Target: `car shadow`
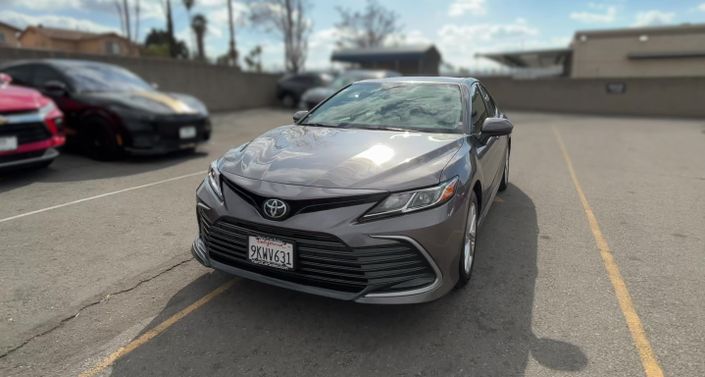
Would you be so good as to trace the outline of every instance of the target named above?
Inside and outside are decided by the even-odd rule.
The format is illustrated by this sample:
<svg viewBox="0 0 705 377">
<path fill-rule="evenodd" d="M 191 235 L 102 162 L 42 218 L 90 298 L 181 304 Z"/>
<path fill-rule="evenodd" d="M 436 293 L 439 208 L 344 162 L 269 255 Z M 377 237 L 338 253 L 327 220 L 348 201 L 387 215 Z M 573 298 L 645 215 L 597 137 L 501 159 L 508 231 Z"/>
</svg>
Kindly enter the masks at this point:
<svg viewBox="0 0 705 377">
<path fill-rule="evenodd" d="M 229 376 L 235 375 L 378 376 L 406 375 L 433 376 L 523 376 L 530 356 L 544 367 L 554 370 L 577 371 L 587 366 L 587 358 L 577 346 L 565 342 L 536 337 L 531 328 L 537 265 L 537 215 L 532 201 L 520 188 L 511 185 L 495 204 L 480 229 L 479 248 L 473 278 L 468 286 L 432 303 L 402 306 L 362 305 L 293 292 L 238 278 L 233 288 L 181 320 L 164 333 L 116 362 L 112 370 L 112 376 L 158 375 Z M 162 312 L 143 331 L 149 330 L 231 277 L 219 272 L 204 275 L 176 294 Z"/>
<path fill-rule="evenodd" d="M 40 169 L 22 168 L 0 172 L 0 193 L 17 189 L 34 182 L 45 182 L 50 183 L 95 180 L 135 175 L 166 168 L 192 160 L 203 158 L 209 155 L 207 149 L 202 147 L 195 151 L 179 151 L 163 155 L 151 156 L 127 156 L 117 161 L 97 161 L 83 155 L 64 150 L 61 151 L 61 155 L 49 167 Z M 204 172 L 208 164 L 203 164 Z"/>
</svg>

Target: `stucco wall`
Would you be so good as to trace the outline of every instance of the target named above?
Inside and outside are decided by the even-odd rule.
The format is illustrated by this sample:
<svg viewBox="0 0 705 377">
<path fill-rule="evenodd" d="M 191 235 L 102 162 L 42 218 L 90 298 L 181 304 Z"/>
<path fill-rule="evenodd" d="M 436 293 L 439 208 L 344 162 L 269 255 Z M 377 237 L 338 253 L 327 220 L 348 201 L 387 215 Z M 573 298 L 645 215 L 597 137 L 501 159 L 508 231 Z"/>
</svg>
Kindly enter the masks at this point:
<svg viewBox="0 0 705 377">
<path fill-rule="evenodd" d="M 622 77 L 668 77 L 705 76 L 705 57 L 672 58 L 658 59 L 630 59 L 626 56 L 630 53 L 665 53 L 694 52 L 705 53 L 705 32 L 695 32 L 689 33 L 661 35 L 646 32 L 640 35 L 604 36 L 586 36 L 584 41 L 580 39 L 580 35 L 576 34 L 577 39 L 573 41 L 573 53 L 571 75 L 575 78 Z"/>
<path fill-rule="evenodd" d="M 673 78 L 579 79 L 557 78 L 553 79 L 519 80 L 507 77 L 479 78 L 496 99 L 500 106 L 505 109 L 559 112 L 572 112 L 583 113 L 678 117 L 705 117 L 705 77 Z M 623 93 L 608 93 L 608 85 L 616 92 L 624 89 Z"/>
<path fill-rule="evenodd" d="M 131 70 L 149 82 L 157 83 L 162 90 L 179 92 L 191 94 L 203 100 L 211 111 L 220 111 L 244 109 L 257 107 L 268 106 L 276 104 L 276 82 L 279 76 L 271 74 L 243 73 L 227 67 L 210 65 L 196 62 L 166 59 L 120 57 L 77 54 L 70 54 L 54 51 L 22 49 L 0 47 L 0 63 L 20 59 L 67 58 L 92 60 L 115 64 Z"/>
<path fill-rule="evenodd" d="M 0 23 L 0 33 L 2 33 L 4 37 L 4 41 L 0 41 L 0 46 L 4 46 L 13 47 L 18 45 L 18 40 L 16 36 L 17 31 L 14 29 L 6 26 Z"/>
</svg>

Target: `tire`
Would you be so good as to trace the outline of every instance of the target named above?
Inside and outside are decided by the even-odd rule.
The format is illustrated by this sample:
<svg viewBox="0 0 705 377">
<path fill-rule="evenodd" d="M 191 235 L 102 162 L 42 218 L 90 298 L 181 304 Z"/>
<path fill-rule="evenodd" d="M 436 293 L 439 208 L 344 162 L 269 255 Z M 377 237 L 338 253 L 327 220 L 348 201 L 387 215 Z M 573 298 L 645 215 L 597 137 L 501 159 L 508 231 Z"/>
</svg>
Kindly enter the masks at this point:
<svg viewBox="0 0 705 377">
<path fill-rule="evenodd" d="M 462 244 L 460 248 L 460 255 L 458 267 L 459 269 L 459 277 L 455 287 L 457 289 L 461 288 L 467 285 L 471 277 L 474 264 L 477 246 L 478 222 L 479 214 L 480 216 L 479 206 L 476 194 L 473 192 L 468 210 L 468 214 L 465 226 L 465 236 Z"/>
<path fill-rule="evenodd" d="M 123 156 L 123 149 L 117 143 L 116 134 L 112 129 L 107 121 L 100 118 L 91 118 L 86 120 L 85 124 L 82 128 L 84 134 L 81 138 L 82 142 L 82 148 L 84 152 L 94 159 L 104 161 L 108 161 L 115 160 Z"/>
<path fill-rule="evenodd" d="M 294 108 L 296 105 L 296 100 L 292 94 L 288 93 L 282 97 L 281 101 L 283 106 L 289 108 Z"/>
<path fill-rule="evenodd" d="M 504 191 L 507 189 L 509 181 L 508 182 L 509 174 L 509 164 L 510 150 L 508 146 L 505 153 L 505 161 L 503 175 L 498 190 L 500 191 Z"/>
</svg>

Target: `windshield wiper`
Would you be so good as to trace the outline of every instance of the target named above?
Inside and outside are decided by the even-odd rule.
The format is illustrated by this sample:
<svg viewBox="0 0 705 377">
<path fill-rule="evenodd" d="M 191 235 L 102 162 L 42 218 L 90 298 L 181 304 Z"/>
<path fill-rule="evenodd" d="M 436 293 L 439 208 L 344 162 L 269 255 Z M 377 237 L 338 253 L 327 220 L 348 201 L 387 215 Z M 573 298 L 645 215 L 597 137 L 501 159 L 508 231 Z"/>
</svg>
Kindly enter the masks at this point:
<svg viewBox="0 0 705 377">
<path fill-rule="evenodd" d="M 397 127 L 388 126 L 374 125 L 355 123 L 342 123 L 338 126 L 341 128 L 352 128 L 363 129 L 376 130 L 399 131 L 403 132 L 406 131 L 411 131 L 408 129 Z"/>
<path fill-rule="evenodd" d="M 300 126 L 305 126 L 324 127 L 337 127 L 337 125 L 324 123 L 314 122 L 310 123 L 299 123 Z"/>
</svg>

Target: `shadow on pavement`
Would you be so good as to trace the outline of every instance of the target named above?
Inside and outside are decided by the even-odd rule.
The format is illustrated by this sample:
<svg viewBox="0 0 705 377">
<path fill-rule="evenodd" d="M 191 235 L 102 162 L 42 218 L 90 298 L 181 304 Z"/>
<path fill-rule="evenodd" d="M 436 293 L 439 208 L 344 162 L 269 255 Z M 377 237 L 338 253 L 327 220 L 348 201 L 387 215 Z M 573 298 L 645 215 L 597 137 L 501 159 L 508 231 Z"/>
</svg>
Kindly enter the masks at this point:
<svg viewBox="0 0 705 377">
<path fill-rule="evenodd" d="M 70 182 L 111 178 L 134 175 L 166 168 L 194 159 L 202 158 L 208 155 L 206 148 L 202 147 L 195 152 L 191 151 L 180 151 L 158 156 L 127 156 L 120 160 L 106 162 L 93 160 L 83 155 L 62 151 L 61 154 L 53 164 L 46 168 L 36 169 L 23 168 L 15 170 L 0 172 L 0 193 L 13 190 L 35 182 Z M 205 173 L 207 164 L 202 166 Z"/>
<path fill-rule="evenodd" d="M 477 263 L 471 285 L 432 303 L 407 306 L 375 306 L 341 302 L 293 292 L 245 280 L 238 280 L 233 288 L 185 318 L 164 333 L 117 362 L 112 371 L 113 376 L 160 375 L 227 376 L 239 375 L 372 376 L 404 376 L 408 375 L 433 376 L 523 376 L 530 355 L 543 366 L 555 370 L 576 371 L 586 367 L 587 358 L 577 346 L 560 341 L 536 338 L 531 328 L 535 284 L 538 229 L 536 211 L 530 198 L 516 186 L 511 186 L 502 196 L 503 202 L 496 203 L 481 228 Z M 226 275 L 215 272 L 203 276 L 174 296 L 165 309 L 145 330 L 151 328 L 227 279 Z"/>
</svg>

